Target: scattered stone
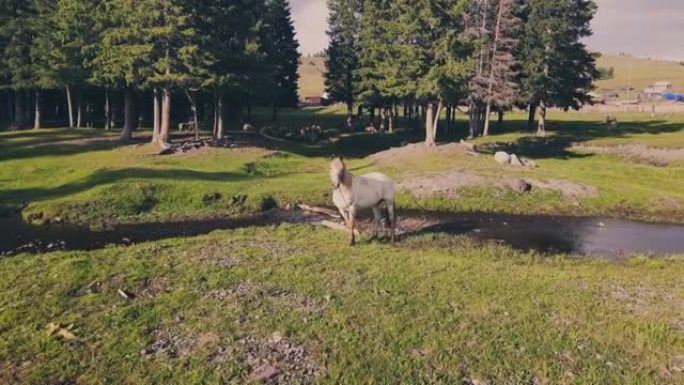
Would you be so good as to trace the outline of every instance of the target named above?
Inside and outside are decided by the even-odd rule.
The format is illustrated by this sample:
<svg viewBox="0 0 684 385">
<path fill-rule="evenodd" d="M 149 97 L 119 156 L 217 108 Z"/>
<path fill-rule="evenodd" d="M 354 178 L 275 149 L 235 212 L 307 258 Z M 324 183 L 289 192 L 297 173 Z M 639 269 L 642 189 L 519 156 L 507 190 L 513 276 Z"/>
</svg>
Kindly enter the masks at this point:
<svg viewBox="0 0 684 385">
<path fill-rule="evenodd" d="M 516 154 L 511 154 L 510 157 L 510 164 L 515 167 L 524 167 L 524 165 L 522 161 L 520 160 Z"/>
<path fill-rule="evenodd" d="M 265 364 L 255 369 L 253 373 L 251 374 L 250 379 L 251 382 L 261 382 L 270 380 L 276 377 L 280 374 L 280 370 L 276 367 L 269 364 Z"/>
<path fill-rule="evenodd" d="M 517 179 L 513 184 L 513 190 L 517 192 L 518 193 L 523 194 L 531 191 L 532 189 L 532 185 L 526 181 L 522 179 Z"/>
<path fill-rule="evenodd" d="M 243 131 L 246 132 L 255 132 L 254 128 L 250 123 L 249 125 L 248 123 L 243 125 Z"/>
<path fill-rule="evenodd" d="M 538 167 L 538 166 L 535 161 L 529 158 L 525 157 L 519 157 L 520 160 L 525 167 L 529 167 L 534 168 Z"/>
<path fill-rule="evenodd" d="M 496 162 L 503 165 L 504 164 L 510 164 L 511 162 L 511 157 L 508 153 L 501 151 L 495 153 L 494 158 Z"/>
</svg>

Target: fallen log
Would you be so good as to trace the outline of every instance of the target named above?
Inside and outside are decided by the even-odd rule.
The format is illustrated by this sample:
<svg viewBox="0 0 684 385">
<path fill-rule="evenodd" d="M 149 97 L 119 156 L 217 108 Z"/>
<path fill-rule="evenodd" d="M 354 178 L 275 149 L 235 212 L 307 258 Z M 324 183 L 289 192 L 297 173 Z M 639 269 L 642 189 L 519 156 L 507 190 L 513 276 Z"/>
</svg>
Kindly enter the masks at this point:
<svg viewBox="0 0 684 385">
<path fill-rule="evenodd" d="M 322 214 L 324 214 L 334 218 L 340 219 L 341 217 L 342 216 L 333 210 L 321 207 L 313 206 L 305 204 L 298 204 L 298 206 L 301 210 Z"/>
<path fill-rule="evenodd" d="M 348 232 L 348 228 L 345 225 L 338 223 L 326 220 L 321 220 L 323 221 L 317 222 L 321 225 L 332 229 L 341 231 L 346 232 Z M 355 229 L 354 232 L 355 236 L 360 236 L 360 234 L 359 230 Z"/>
</svg>

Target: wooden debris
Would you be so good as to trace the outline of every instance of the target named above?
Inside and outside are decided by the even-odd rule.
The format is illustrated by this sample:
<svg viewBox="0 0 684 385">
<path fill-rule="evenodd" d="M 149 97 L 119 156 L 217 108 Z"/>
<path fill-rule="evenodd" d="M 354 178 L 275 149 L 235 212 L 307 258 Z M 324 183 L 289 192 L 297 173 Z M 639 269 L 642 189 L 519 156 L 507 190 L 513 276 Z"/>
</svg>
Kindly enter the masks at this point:
<svg viewBox="0 0 684 385">
<path fill-rule="evenodd" d="M 345 232 L 348 232 L 348 228 L 345 225 L 338 223 L 326 220 L 319 221 L 320 225 L 333 229 Z M 360 236 L 360 234 L 359 230 L 355 229 L 354 232 L 355 236 Z"/>
<path fill-rule="evenodd" d="M 303 204 L 298 204 L 298 207 L 302 210 L 317 213 L 324 214 L 334 218 L 340 219 L 341 215 L 335 211 L 330 209 Z"/>
<path fill-rule="evenodd" d="M 73 328 L 73 325 L 71 325 L 67 328 L 63 328 L 58 324 L 50 322 L 47 327 L 47 332 L 48 336 L 56 335 L 65 339 L 66 340 L 76 340 L 76 336 L 69 330 Z"/>
<path fill-rule="evenodd" d="M 124 291 L 125 290 L 119 289 L 117 290 L 118 294 L 123 298 L 127 300 L 131 299 L 131 296 Z"/>
</svg>

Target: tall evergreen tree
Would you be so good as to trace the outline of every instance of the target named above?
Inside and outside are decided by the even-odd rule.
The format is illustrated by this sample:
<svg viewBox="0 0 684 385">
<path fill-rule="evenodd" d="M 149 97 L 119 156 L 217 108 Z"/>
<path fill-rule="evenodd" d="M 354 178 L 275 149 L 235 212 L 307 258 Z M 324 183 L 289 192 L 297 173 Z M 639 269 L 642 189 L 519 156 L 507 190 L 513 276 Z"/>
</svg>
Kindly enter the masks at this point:
<svg viewBox="0 0 684 385">
<path fill-rule="evenodd" d="M 92 48 L 94 54 L 90 65 L 92 69 L 91 81 L 108 88 L 124 89 L 124 125 L 121 137 L 122 141 L 130 141 L 135 122 L 134 111 L 134 98 L 136 93 L 152 75 L 153 65 L 154 42 L 152 38 L 157 27 L 154 23 L 161 18 L 161 11 L 157 2 L 153 0 L 112 0 L 101 2 L 95 13 L 96 28 L 99 34 L 97 41 Z"/>
<path fill-rule="evenodd" d="M 328 0 L 329 13 L 328 28 L 329 44 L 326 54 L 326 66 L 325 81 L 326 91 L 332 100 L 345 103 L 347 108 L 347 116 L 346 123 L 348 129 L 353 127 L 353 108 L 355 101 L 356 88 L 358 87 L 358 54 L 359 48 L 358 43 L 361 24 L 361 16 L 363 9 L 363 2 L 359 0 Z"/>
<path fill-rule="evenodd" d="M 589 100 L 587 93 L 591 91 L 593 80 L 598 77 L 594 55 L 587 51 L 582 39 L 591 35 L 590 23 L 596 10 L 596 4 L 591 0 L 529 0 L 522 3 L 521 17 L 524 21 L 524 28 L 521 36 L 518 54 L 521 65 L 521 86 L 531 110 L 538 106 L 539 110 L 538 136 L 546 136 L 546 112 L 548 107 L 553 106 L 566 109 L 570 108 L 577 109 Z"/>
<path fill-rule="evenodd" d="M 272 67 L 274 88 L 272 92 L 271 100 L 274 110 L 274 115 L 277 107 L 296 107 L 298 102 L 298 69 L 300 56 L 298 51 L 299 45 L 296 39 L 290 8 L 287 0 L 268 0 L 264 17 L 264 27 L 265 37 L 262 41 L 268 61 Z"/>
<path fill-rule="evenodd" d="M 17 0 L 6 6 L 8 11 L 5 21 L 0 32 L 4 45 L 3 61 L 0 70 L 7 83 L 7 87 L 14 92 L 14 128 L 21 128 L 25 127 L 30 116 L 29 106 L 32 99 L 31 93 L 36 87 L 37 82 L 31 48 L 34 43 L 34 34 L 32 30 L 32 22 L 35 15 L 35 9 L 31 0 Z"/>
</svg>

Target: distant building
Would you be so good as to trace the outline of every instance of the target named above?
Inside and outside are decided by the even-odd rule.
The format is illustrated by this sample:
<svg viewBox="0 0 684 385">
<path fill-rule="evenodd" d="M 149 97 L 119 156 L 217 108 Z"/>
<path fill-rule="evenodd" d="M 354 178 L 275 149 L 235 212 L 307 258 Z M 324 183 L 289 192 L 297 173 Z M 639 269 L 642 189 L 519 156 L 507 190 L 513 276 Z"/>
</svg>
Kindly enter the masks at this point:
<svg viewBox="0 0 684 385">
<path fill-rule="evenodd" d="M 315 107 L 324 106 L 328 104 L 328 99 L 323 96 L 308 96 L 302 98 L 299 103 L 300 108 L 301 107 Z"/>
<path fill-rule="evenodd" d="M 644 88 L 643 92 L 647 98 L 659 98 L 664 94 L 670 92 L 672 89 L 672 84 L 667 81 L 659 81 L 655 83 L 650 87 Z"/>
</svg>

